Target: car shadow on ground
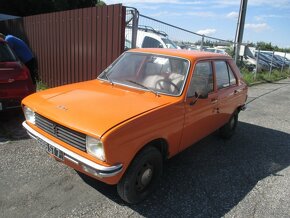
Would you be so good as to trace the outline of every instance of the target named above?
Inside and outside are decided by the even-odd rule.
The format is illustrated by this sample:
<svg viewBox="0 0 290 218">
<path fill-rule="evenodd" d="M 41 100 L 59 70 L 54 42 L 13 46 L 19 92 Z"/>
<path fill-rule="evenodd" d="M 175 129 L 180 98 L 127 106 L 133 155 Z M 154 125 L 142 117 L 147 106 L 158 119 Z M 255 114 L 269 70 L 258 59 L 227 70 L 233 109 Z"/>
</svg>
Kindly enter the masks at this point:
<svg viewBox="0 0 290 218">
<path fill-rule="evenodd" d="M 278 172 L 290 165 L 290 135 L 286 133 L 254 125 L 248 123 L 240 122 L 236 134 L 229 140 L 225 141 L 217 136 L 217 132 L 211 135 L 166 162 L 162 179 L 156 191 L 144 201 L 136 205 L 128 205 L 121 200 L 117 195 L 116 186 L 110 186 L 94 180 L 82 174 L 79 174 L 84 181 L 91 186 L 116 203 L 129 207 L 137 213 L 146 217 L 220 217 L 224 215 L 236 206 L 243 198 L 249 194 L 260 180 L 269 177 L 284 177 Z"/>
<path fill-rule="evenodd" d="M 25 119 L 23 113 L 21 109 L 11 111 L 3 112 L 0 113 L 0 139 L 1 139 L 0 143 L 4 143 L 4 141 L 15 141 L 23 139 L 28 139 L 29 137 L 26 132 L 26 130 L 22 127 L 22 123 Z"/>
</svg>

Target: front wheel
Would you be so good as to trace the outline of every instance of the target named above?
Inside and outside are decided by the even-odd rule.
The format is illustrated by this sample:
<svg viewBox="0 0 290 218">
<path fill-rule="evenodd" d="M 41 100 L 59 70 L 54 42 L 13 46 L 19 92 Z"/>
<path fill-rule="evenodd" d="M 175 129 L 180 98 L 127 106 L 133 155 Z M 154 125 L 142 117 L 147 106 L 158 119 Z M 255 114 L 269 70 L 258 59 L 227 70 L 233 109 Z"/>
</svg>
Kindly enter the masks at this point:
<svg viewBox="0 0 290 218">
<path fill-rule="evenodd" d="M 238 114 L 239 113 L 235 112 L 230 119 L 224 126 L 220 128 L 220 136 L 225 139 L 227 139 L 231 138 L 235 131 L 238 123 Z"/>
<path fill-rule="evenodd" d="M 129 203 L 137 203 L 145 199 L 154 189 L 158 182 L 160 178 L 162 173 L 163 163 L 162 156 L 158 149 L 154 147 L 147 147 L 140 152 L 135 158 L 124 175 L 119 183 L 118 182 L 117 189 L 118 193 L 123 200 Z"/>
</svg>

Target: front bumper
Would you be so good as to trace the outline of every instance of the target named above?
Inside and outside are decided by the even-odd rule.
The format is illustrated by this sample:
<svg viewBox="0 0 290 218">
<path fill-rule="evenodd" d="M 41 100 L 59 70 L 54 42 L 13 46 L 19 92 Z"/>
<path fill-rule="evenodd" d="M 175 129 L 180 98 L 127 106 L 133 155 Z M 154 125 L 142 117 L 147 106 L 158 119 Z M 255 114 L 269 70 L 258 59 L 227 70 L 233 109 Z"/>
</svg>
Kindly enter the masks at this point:
<svg viewBox="0 0 290 218">
<path fill-rule="evenodd" d="M 31 137 L 36 140 L 41 140 L 51 145 L 60 150 L 64 153 L 64 159 L 68 160 L 68 161 L 73 163 L 73 164 L 81 166 L 85 171 L 94 176 L 102 178 L 115 176 L 116 175 L 121 172 L 123 167 L 122 164 L 119 164 L 111 166 L 104 166 L 91 161 L 67 149 L 45 137 L 33 129 L 24 121 L 22 124 L 23 126 L 27 131 L 27 132 L 30 136 Z"/>
<path fill-rule="evenodd" d="M 19 99 L 0 99 L 0 112 L 2 111 L 6 111 L 14 109 L 21 108 L 21 100 Z"/>
</svg>

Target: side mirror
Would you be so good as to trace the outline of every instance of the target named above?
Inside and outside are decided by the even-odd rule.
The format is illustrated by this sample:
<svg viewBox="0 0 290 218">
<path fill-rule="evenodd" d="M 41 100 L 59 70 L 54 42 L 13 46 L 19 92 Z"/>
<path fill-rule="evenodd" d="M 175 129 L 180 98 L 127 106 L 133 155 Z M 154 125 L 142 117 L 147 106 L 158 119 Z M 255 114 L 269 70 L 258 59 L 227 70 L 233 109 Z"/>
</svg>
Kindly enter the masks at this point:
<svg viewBox="0 0 290 218">
<path fill-rule="evenodd" d="M 207 99 L 208 97 L 208 93 L 207 92 L 205 93 L 200 93 L 199 96 L 200 99 Z"/>
<path fill-rule="evenodd" d="M 208 92 L 195 92 L 194 98 L 195 99 L 191 100 L 190 104 L 191 106 L 195 104 L 198 100 L 199 99 L 204 99 L 208 98 Z"/>
</svg>

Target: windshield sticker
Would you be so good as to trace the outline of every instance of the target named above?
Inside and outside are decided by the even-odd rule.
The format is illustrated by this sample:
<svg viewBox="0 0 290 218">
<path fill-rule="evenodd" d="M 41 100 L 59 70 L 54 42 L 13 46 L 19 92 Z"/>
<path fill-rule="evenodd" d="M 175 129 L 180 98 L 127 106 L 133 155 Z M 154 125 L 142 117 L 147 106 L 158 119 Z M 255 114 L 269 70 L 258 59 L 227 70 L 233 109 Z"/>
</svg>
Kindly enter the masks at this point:
<svg viewBox="0 0 290 218">
<path fill-rule="evenodd" d="M 169 60 L 167 58 L 157 57 L 154 61 L 154 63 L 162 65 L 163 65 Z"/>
</svg>

